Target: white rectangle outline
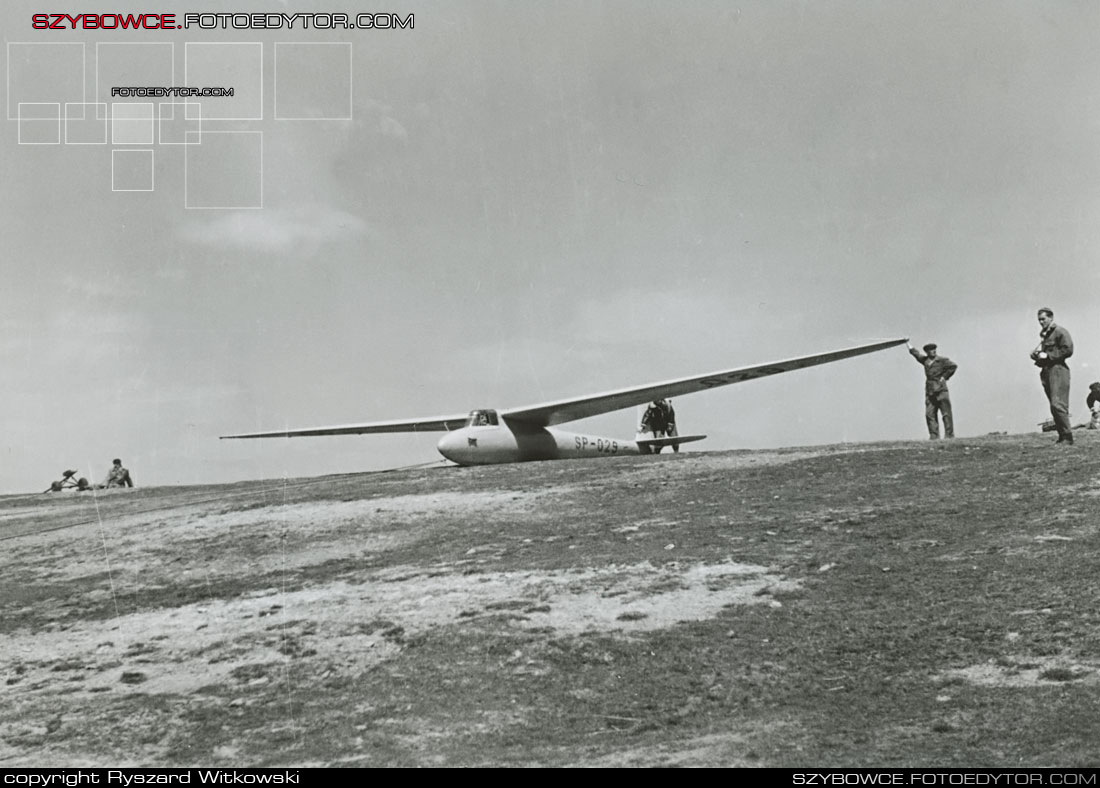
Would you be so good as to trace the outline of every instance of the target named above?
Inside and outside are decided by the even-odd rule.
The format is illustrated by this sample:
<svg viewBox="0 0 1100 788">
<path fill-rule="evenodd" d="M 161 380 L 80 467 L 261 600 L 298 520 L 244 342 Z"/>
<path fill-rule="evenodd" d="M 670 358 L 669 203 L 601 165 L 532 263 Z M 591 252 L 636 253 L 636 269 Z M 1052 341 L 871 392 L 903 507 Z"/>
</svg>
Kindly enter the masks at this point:
<svg viewBox="0 0 1100 788">
<path fill-rule="evenodd" d="M 254 134 L 260 137 L 260 161 L 259 165 L 260 175 L 260 205 L 256 206 L 188 206 L 188 192 L 187 163 L 188 149 L 191 145 L 184 144 L 184 210 L 259 210 L 263 209 L 264 182 L 263 177 L 263 159 L 264 155 L 263 136 L 263 131 L 239 130 L 235 131 L 210 131 L 205 133 L 210 135 L 219 134 Z M 193 134 L 197 132 L 185 132 L 185 139 L 187 134 Z"/>
<path fill-rule="evenodd" d="M 103 142 L 69 142 L 68 137 L 68 124 L 70 119 L 67 110 L 68 106 L 78 104 L 75 102 L 66 102 L 64 115 L 65 125 L 64 143 L 67 145 L 92 145 L 107 144 L 107 125 L 108 127 L 106 104 L 105 102 L 83 102 L 79 104 L 82 106 L 94 105 L 104 107 L 102 120 L 103 128 Z M 86 118 L 83 117 L 79 119 L 74 118 L 73 120 L 78 120 L 82 122 L 86 122 Z M 96 123 L 101 120 L 97 116 Z"/>
<path fill-rule="evenodd" d="M 201 106 L 200 102 L 182 101 L 177 102 L 159 102 L 156 116 L 157 126 L 157 144 L 164 145 L 196 145 L 201 144 L 202 125 L 201 110 Z M 198 118 L 199 128 L 197 132 L 184 131 L 185 142 L 165 142 L 163 139 L 162 129 L 161 125 L 164 119 L 164 114 L 162 108 L 166 106 L 185 106 L 194 104 L 200 107 L 200 117 Z M 186 142 L 186 137 L 188 133 L 197 133 L 201 136 L 198 143 L 192 143 Z M 188 118 L 185 110 L 183 117 L 184 122 L 193 118 Z M 172 120 L 174 120 L 174 109 L 173 114 Z"/>
<path fill-rule="evenodd" d="M 111 109 L 111 145 L 119 145 L 123 144 L 130 145 L 136 144 L 141 145 L 151 145 L 155 144 L 156 135 L 154 131 L 154 125 L 155 119 L 153 102 L 112 102 Z M 114 106 L 117 104 L 127 106 L 147 106 L 150 108 L 148 121 L 149 125 L 149 138 L 148 142 L 117 142 L 115 138 L 115 124 L 119 121 L 124 121 L 145 122 L 145 118 L 116 118 Z"/>
<path fill-rule="evenodd" d="M 187 82 L 188 50 L 191 44 L 208 45 L 254 45 L 260 47 L 259 80 L 259 117 L 208 117 L 207 120 L 226 121 L 258 121 L 264 119 L 264 93 L 263 84 L 264 80 L 263 67 L 263 42 L 255 42 L 242 41 L 238 42 L 184 42 L 184 81 Z"/>
<path fill-rule="evenodd" d="M 168 46 L 170 49 L 171 86 L 175 86 L 174 66 L 174 42 L 96 42 L 95 94 L 97 99 L 99 96 L 99 48 L 101 45 L 112 46 Z M 124 102 L 114 102 L 117 103 L 126 103 Z"/>
<path fill-rule="evenodd" d="M 274 49 L 273 80 L 273 111 L 274 119 L 297 121 L 301 120 L 316 121 L 345 121 L 354 119 L 353 99 L 354 95 L 354 73 L 353 50 L 352 42 L 275 42 Z M 326 117 L 314 118 L 280 117 L 277 108 L 277 78 L 278 48 L 282 44 L 331 46 L 346 45 L 349 49 L 349 117 Z"/>
<path fill-rule="evenodd" d="M 10 111 L 11 97 L 10 80 L 11 70 L 10 61 L 11 49 L 13 45 L 46 45 L 81 46 L 81 103 L 86 103 L 86 70 L 84 42 L 38 42 L 7 42 L 6 69 L 5 85 L 6 89 L 6 107 L 7 121 L 18 120 L 17 116 L 13 118 Z M 21 102 L 25 103 L 47 103 L 45 102 Z"/>
<path fill-rule="evenodd" d="M 67 109 L 68 106 L 97 106 L 96 120 L 101 120 L 106 122 L 108 118 L 107 109 L 107 104 L 104 102 L 65 102 L 64 105 Z M 83 113 L 79 118 L 74 116 L 70 117 L 66 108 L 63 115 L 63 120 L 77 120 L 82 121 L 86 119 Z M 98 111 L 102 106 L 102 116 Z"/>
<path fill-rule="evenodd" d="M 22 145 L 61 145 L 61 109 L 60 102 L 17 102 L 18 113 L 17 144 Z M 23 142 L 21 138 L 22 136 L 22 108 L 24 105 L 45 106 L 52 106 L 57 107 L 57 133 L 58 137 L 57 142 Z M 49 121 L 49 118 L 27 118 L 26 121 Z"/>
<path fill-rule="evenodd" d="M 111 151 L 112 155 L 111 160 L 111 192 L 151 192 L 155 191 L 155 158 L 153 149 L 130 149 L 116 148 Z M 148 153 L 150 156 L 150 165 L 151 187 L 148 189 L 114 189 L 114 180 L 115 154 L 120 152 L 127 152 Z"/>
</svg>

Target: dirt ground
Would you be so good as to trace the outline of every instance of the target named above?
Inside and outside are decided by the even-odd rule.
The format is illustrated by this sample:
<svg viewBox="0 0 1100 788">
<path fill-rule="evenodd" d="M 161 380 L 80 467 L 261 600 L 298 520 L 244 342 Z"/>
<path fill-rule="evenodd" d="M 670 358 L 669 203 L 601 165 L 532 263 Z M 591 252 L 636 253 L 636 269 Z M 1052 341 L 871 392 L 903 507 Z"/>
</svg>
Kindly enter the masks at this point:
<svg viewBox="0 0 1100 788">
<path fill-rule="evenodd" d="M 405 471 L 214 486 L 0 497 L 0 669 L 4 714 L 0 720 L 0 767 L 545 765 L 550 766 L 1096 766 L 1100 761 L 1100 581 L 1094 568 L 1100 534 L 1100 439 L 1089 434 L 1071 449 L 1054 448 L 1048 436 L 1007 436 L 939 443 L 892 443 Z"/>
</svg>

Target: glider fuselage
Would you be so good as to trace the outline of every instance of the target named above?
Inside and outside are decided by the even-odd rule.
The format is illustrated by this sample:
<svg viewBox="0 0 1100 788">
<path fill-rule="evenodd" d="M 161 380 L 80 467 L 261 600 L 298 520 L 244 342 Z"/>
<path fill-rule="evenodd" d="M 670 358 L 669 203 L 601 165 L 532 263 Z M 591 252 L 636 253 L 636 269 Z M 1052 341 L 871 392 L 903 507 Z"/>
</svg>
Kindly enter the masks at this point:
<svg viewBox="0 0 1100 788">
<path fill-rule="evenodd" d="M 559 459 L 579 458 L 642 453 L 637 442 L 569 432 L 548 427 L 541 427 L 503 419 L 497 425 L 469 426 L 449 432 L 438 441 L 437 450 L 447 459 L 461 465 L 481 465 Z"/>
</svg>

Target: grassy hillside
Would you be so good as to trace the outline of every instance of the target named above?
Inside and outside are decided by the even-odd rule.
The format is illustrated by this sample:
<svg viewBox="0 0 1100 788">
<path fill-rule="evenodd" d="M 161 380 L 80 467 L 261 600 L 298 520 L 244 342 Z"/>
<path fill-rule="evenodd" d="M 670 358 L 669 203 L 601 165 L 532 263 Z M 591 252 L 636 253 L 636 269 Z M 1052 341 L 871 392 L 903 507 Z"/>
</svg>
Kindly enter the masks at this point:
<svg viewBox="0 0 1100 788">
<path fill-rule="evenodd" d="M 1074 448 L 1055 447 L 1050 435 L 595 460 L 462 469 L 444 468 L 218 486 L 0 498 L 0 673 L 7 712 L 0 720 L 0 765 L 9 766 L 144 765 L 364 765 L 1100 766 L 1100 436 L 1081 432 Z"/>
</svg>

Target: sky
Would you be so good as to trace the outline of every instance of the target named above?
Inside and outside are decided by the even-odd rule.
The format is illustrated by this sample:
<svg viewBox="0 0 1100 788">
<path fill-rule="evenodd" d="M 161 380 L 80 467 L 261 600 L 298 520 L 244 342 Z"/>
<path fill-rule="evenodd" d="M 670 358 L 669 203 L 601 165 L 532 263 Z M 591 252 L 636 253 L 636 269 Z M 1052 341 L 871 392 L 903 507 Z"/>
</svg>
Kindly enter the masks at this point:
<svg viewBox="0 0 1100 788">
<path fill-rule="evenodd" d="M 119 456 L 141 486 L 309 476 L 438 461 L 434 434 L 219 441 L 227 433 L 451 414 L 479 407 L 510 407 L 902 337 L 933 343 L 960 367 L 950 386 L 959 437 L 1032 431 L 1050 414 L 1029 354 L 1038 341 L 1035 310 L 1048 305 L 1076 340 L 1070 408 L 1076 424 L 1086 419 L 1087 383 L 1100 379 L 1100 327 L 1095 319 L 1100 225 L 1100 7 L 1092 1 L 991 0 L 882 3 L 859 0 L 422 2 L 378 8 L 416 21 L 412 30 L 35 30 L 36 3 L 14 0 L 1 8 L 7 116 L 0 148 L 0 493 L 39 492 L 69 467 L 98 482 Z M 703 451 L 924 438 L 923 373 L 902 348 L 676 399 L 680 432 L 708 433 Z M 232 98 L 159 99 L 110 97 L 116 86 L 235 87 Z M 238 1 L 234 12 L 358 12 L 330 2 Z M 638 413 L 627 410 L 576 423 L 578 430 L 632 438 Z M 225 11 L 204 2 L 160 2 L 149 13 Z M 116 12 L 118 4 L 73 2 L 71 14 Z"/>
</svg>

